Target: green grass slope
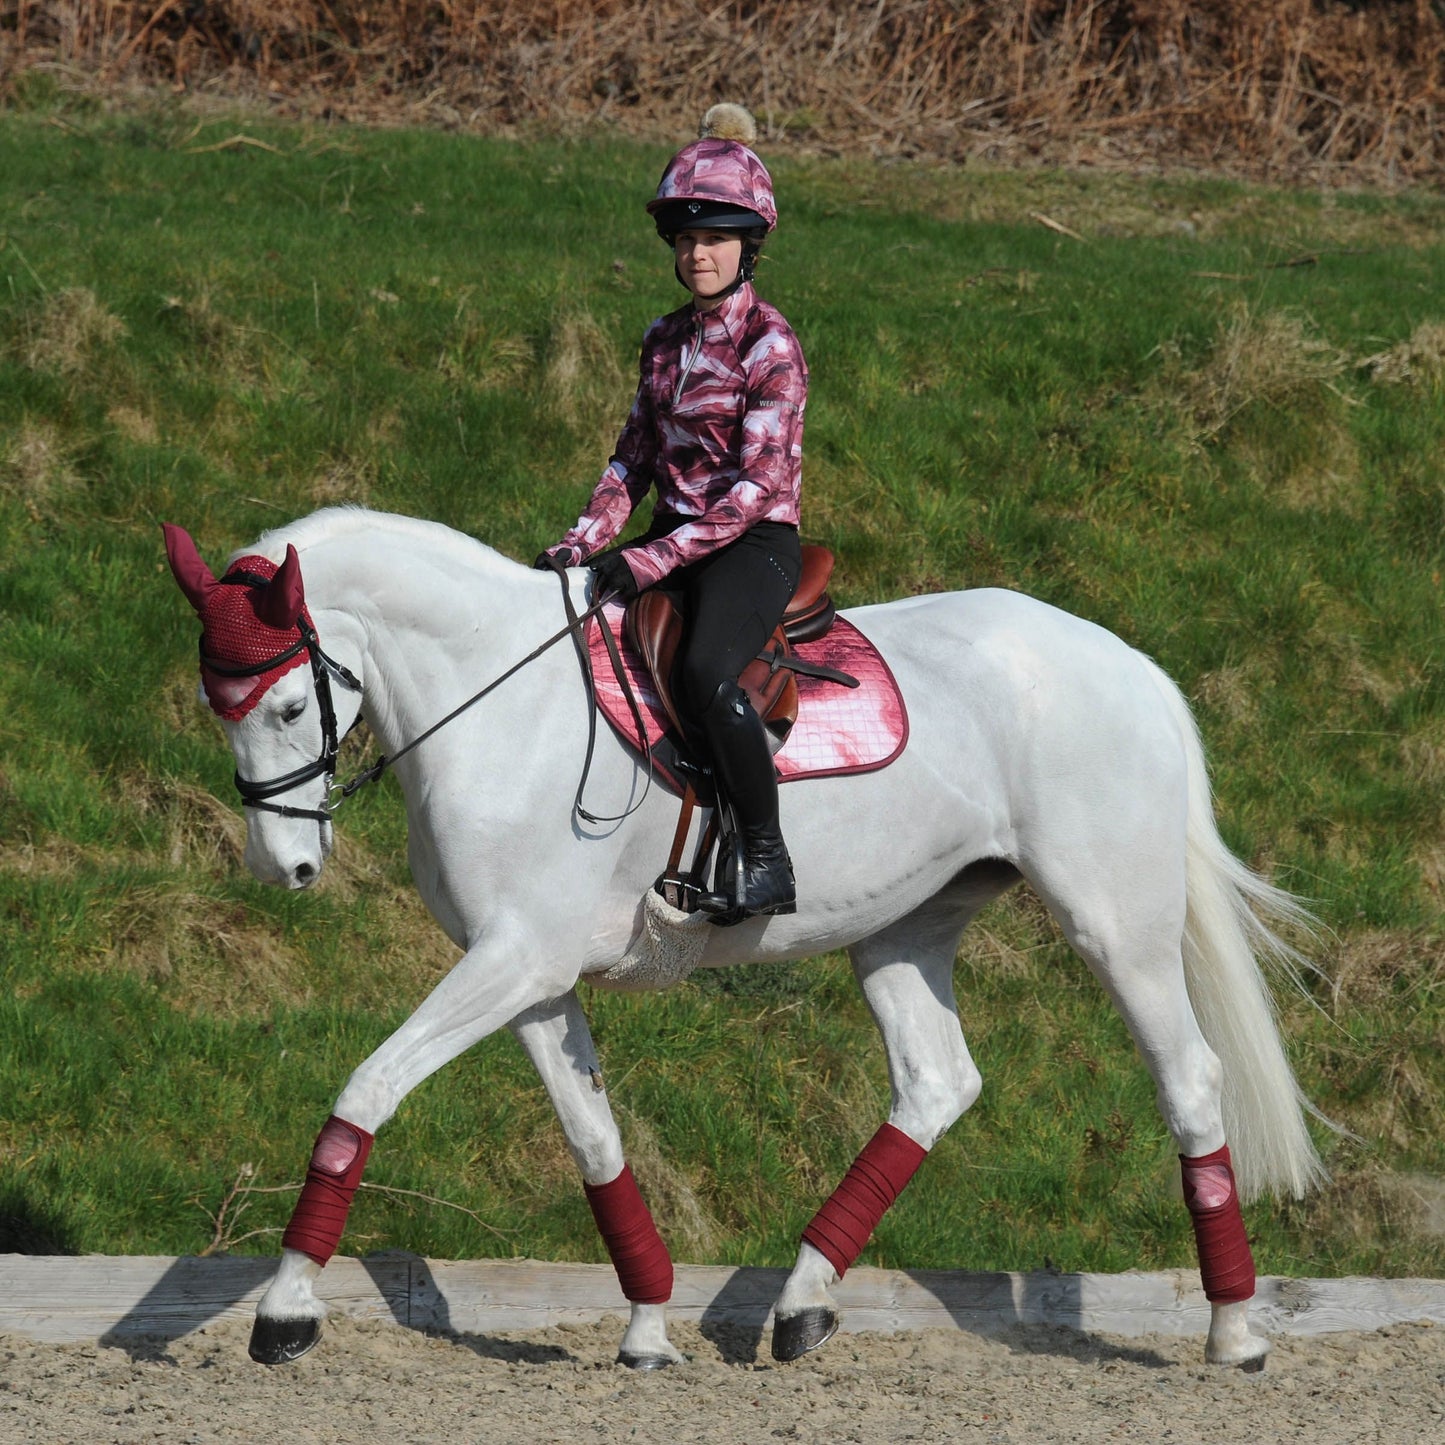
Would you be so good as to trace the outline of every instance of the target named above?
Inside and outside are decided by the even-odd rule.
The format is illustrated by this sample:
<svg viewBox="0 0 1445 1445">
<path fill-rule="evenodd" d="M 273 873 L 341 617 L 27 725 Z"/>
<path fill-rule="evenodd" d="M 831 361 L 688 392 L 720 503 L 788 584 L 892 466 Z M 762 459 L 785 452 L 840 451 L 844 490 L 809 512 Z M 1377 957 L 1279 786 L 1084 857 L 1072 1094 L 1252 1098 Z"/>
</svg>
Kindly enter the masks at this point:
<svg viewBox="0 0 1445 1445">
<path fill-rule="evenodd" d="M 245 875 L 229 754 L 195 695 L 195 624 L 164 567 L 158 523 L 183 523 L 213 561 L 274 523 L 339 500 L 434 517 L 526 559 L 576 517 L 629 402 L 641 329 L 682 297 L 641 208 L 666 155 L 640 145 L 532 143 L 198 119 L 161 105 L 114 116 L 59 104 L 0 117 L 0 1251 L 273 1250 L 315 1132 L 347 1074 L 442 974 L 454 954 L 410 893 L 399 799 L 390 782 L 349 804 L 326 882 L 304 897 L 261 888 Z M 1014 586 L 1101 622 L 1158 659 L 1195 702 L 1214 767 L 1221 826 L 1233 848 L 1311 902 L 1327 925 L 1312 999 L 1282 993 L 1283 1018 L 1306 1090 L 1359 1141 L 1326 1139 L 1336 1182 L 1309 1202 L 1249 1210 L 1261 1269 L 1279 1273 L 1439 1273 L 1445 1266 L 1442 1110 L 1445 716 L 1440 647 L 1445 443 L 1445 202 L 1433 196 L 1270 191 L 1211 181 L 889 167 L 775 155 L 783 221 L 759 282 L 796 324 L 811 366 L 804 531 L 837 550 L 840 602 L 979 584 Z M 1116 1016 L 1036 903 L 1024 895 L 986 913 L 959 955 L 959 1006 L 986 1088 L 882 1226 L 866 1260 L 912 1267 L 1117 1269 L 1191 1264 L 1193 1247 L 1151 1086 Z M 586 996 L 630 1155 L 680 1260 L 785 1264 L 802 1226 L 888 1108 L 883 1060 L 843 959 L 744 970 L 654 997 Z M 544 1094 L 510 1038 L 491 1039 L 412 1095 L 381 1140 L 342 1248 L 599 1260 L 602 1252 Z"/>
</svg>

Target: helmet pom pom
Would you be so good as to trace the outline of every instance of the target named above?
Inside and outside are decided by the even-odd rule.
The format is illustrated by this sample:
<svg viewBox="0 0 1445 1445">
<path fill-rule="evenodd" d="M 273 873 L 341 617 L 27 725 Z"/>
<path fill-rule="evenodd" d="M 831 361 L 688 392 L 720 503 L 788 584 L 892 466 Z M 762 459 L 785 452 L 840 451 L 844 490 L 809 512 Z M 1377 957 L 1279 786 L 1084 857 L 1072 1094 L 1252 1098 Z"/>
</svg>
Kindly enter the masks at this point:
<svg viewBox="0 0 1445 1445">
<path fill-rule="evenodd" d="M 711 106 L 703 115 L 699 128 L 699 138 L 729 140 L 751 147 L 757 139 L 757 126 L 751 113 L 742 105 L 730 102 L 723 102 Z"/>
</svg>

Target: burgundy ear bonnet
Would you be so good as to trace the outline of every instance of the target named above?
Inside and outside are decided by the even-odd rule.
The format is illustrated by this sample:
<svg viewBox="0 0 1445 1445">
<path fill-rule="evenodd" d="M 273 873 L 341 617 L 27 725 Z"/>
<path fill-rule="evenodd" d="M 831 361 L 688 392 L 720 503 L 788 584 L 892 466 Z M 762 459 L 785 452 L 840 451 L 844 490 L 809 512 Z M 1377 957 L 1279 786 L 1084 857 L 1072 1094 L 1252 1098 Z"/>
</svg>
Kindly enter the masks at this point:
<svg viewBox="0 0 1445 1445">
<path fill-rule="evenodd" d="M 304 618 L 309 630 L 298 555 L 290 543 L 281 567 L 259 554 L 239 558 L 222 579 L 216 580 L 188 534 L 179 527 L 163 523 L 167 554 L 174 577 L 201 619 L 200 660 L 202 681 L 209 706 L 221 718 L 235 722 L 245 716 L 280 677 L 308 660 L 307 645 L 297 621 Z"/>
</svg>

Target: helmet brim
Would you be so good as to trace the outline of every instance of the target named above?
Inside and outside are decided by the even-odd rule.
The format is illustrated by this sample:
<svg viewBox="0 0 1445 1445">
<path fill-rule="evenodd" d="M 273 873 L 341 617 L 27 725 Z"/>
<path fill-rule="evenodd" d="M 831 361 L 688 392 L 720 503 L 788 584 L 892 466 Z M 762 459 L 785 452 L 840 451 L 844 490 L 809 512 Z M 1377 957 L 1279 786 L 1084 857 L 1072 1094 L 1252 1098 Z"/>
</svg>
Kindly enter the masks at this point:
<svg viewBox="0 0 1445 1445">
<path fill-rule="evenodd" d="M 765 219 L 756 211 L 705 199 L 669 198 L 648 203 L 647 210 L 653 217 L 659 234 L 667 240 L 686 230 L 719 230 L 766 233 L 768 229 Z"/>
</svg>

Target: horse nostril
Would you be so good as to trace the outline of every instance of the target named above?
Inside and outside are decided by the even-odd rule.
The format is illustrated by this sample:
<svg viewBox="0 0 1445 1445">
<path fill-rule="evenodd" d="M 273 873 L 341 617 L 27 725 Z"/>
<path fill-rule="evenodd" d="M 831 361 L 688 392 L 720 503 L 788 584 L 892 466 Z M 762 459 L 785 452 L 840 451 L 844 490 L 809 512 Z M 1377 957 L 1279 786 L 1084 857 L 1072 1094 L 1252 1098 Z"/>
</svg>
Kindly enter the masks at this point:
<svg viewBox="0 0 1445 1445">
<path fill-rule="evenodd" d="M 309 863 L 302 863 L 296 866 L 293 876 L 296 886 L 302 888 L 310 886 L 318 878 L 319 868 Z"/>
</svg>

